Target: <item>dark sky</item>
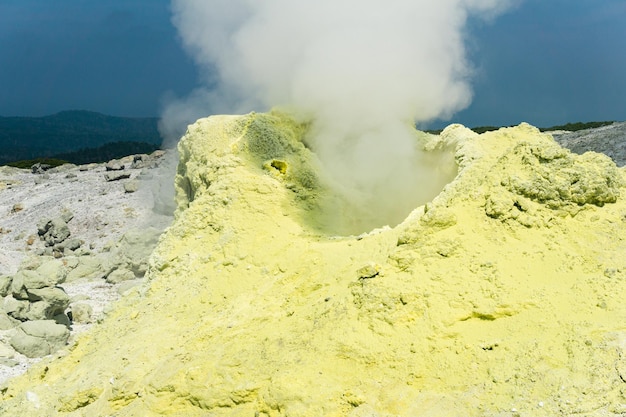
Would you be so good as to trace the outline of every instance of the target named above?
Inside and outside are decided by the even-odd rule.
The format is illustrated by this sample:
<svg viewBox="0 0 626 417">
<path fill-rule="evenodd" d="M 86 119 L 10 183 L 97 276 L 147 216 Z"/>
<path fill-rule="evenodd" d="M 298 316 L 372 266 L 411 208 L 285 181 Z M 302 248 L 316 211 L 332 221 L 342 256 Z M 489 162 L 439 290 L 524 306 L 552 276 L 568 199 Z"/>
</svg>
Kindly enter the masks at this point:
<svg viewBox="0 0 626 417">
<path fill-rule="evenodd" d="M 198 74 L 192 61 L 183 51 L 171 22 L 168 0 L 0 0 L 0 116 L 41 116 L 69 109 L 83 109 L 121 116 L 157 116 L 167 95 L 183 96 L 197 85 Z M 571 121 L 626 120 L 626 0 L 525 0 L 517 7 L 490 23 L 472 22 L 468 29 L 468 47 L 475 69 L 473 86 L 475 99 L 470 107 L 454 116 L 452 120 L 471 126 L 516 124 L 524 120 L 538 126 L 548 126 Z"/>
</svg>

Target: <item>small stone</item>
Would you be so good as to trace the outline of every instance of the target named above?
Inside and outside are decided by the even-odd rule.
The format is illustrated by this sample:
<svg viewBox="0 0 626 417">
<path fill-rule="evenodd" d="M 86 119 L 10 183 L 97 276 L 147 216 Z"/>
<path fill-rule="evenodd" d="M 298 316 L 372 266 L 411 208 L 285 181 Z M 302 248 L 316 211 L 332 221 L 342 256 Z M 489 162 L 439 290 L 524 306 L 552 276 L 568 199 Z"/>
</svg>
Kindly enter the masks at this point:
<svg viewBox="0 0 626 417">
<path fill-rule="evenodd" d="M 82 243 L 80 239 L 76 238 L 71 238 L 73 239 L 68 239 L 56 245 L 55 246 L 54 248 L 59 250 L 60 251 L 70 250 L 73 251 L 77 249 L 81 246 Z"/>
<path fill-rule="evenodd" d="M 11 213 L 16 213 L 21 211 L 24 210 L 24 207 L 22 203 L 17 203 L 15 204 L 14 204 L 11 210 Z"/>
<path fill-rule="evenodd" d="M 115 159 L 106 163 L 105 167 L 106 171 L 119 171 L 124 169 L 124 164 L 119 160 L 115 160 Z"/>
<path fill-rule="evenodd" d="M 52 168 L 52 165 L 41 163 L 37 163 L 31 166 L 31 172 L 34 174 L 42 174 L 46 171 Z"/>
<path fill-rule="evenodd" d="M 69 330 L 71 326 L 71 321 L 68 315 L 64 313 L 62 313 L 53 317 L 53 320 L 58 324 L 60 324 L 66 326 Z"/>
<path fill-rule="evenodd" d="M 371 262 L 366 265 L 362 267 L 357 270 L 357 274 L 359 279 L 368 279 L 373 278 L 377 276 L 381 273 L 381 265 Z"/>
<path fill-rule="evenodd" d="M 130 180 L 124 184 L 124 189 L 126 193 L 133 193 L 137 191 L 139 187 L 139 181 L 135 180 Z"/>
<path fill-rule="evenodd" d="M 61 212 L 60 216 L 62 220 L 66 223 L 68 223 L 73 219 L 74 215 L 69 209 L 65 209 Z"/>
<path fill-rule="evenodd" d="M 78 323 L 91 323 L 93 318 L 93 308 L 89 304 L 85 303 L 79 303 L 72 304 L 71 309 L 71 313 L 73 322 Z"/>
</svg>

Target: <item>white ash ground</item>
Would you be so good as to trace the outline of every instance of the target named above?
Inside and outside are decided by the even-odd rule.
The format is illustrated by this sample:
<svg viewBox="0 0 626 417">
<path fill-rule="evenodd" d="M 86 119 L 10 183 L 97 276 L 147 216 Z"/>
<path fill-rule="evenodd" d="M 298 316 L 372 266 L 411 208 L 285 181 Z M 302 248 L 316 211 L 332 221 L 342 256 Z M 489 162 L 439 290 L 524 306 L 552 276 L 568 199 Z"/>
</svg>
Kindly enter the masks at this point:
<svg viewBox="0 0 626 417">
<path fill-rule="evenodd" d="M 13 275 L 23 260 L 29 256 L 37 256 L 44 248 L 44 244 L 37 235 L 37 222 L 55 217 L 65 210 L 69 210 L 74 216 L 69 225 L 71 236 L 83 240 L 82 248 L 87 249 L 94 255 L 100 255 L 117 242 L 127 230 L 151 227 L 164 230 L 172 220 L 170 213 L 173 208 L 173 179 L 175 167 L 175 152 L 169 151 L 163 156 L 154 158 L 142 168 L 125 169 L 130 178 L 109 182 L 105 178 L 105 164 L 94 164 L 80 167 L 69 165 L 47 171 L 43 174 L 34 174 L 29 170 L 0 167 L 0 274 Z M 73 301 L 80 301 L 92 307 L 93 313 L 92 323 L 102 319 L 108 306 L 120 297 L 120 291 L 140 282 L 123 282 L 115 285 L 107 283 L 104 279 L 97 277 L 90 280 L 81 280 L 61 285 Z M 42 359 L 31 359 L 14 351 L 8 343 L 14 330 L 0 331 L 0 385 L 4 384 L 7 380 L 24 372 L 30 365 Z M 70 344 L 79 335 L 89 329 L 93 325 L 73 323 Z M 136 192 L 126 192 L 125 185 L 137 185 Z"/>
</svg>

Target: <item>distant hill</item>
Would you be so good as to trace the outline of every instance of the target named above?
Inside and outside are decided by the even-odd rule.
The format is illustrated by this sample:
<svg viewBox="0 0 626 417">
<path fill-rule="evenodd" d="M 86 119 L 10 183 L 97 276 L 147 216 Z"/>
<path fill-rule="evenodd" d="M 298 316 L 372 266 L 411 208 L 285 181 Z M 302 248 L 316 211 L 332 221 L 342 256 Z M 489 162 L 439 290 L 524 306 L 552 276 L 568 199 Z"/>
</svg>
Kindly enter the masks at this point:
<svg viewBox="0 0 626 417">
<path fill-rule="evenodd" d="M 160 148 L 158 145 L 142 142 L 136 142 L 125 141 L 121 142 L 114 142 L 108 143 L 97 148 L 87 148 L 72 152 L 53 155 L 53 158 L 76 164 L 97 163 L 106 162 L 115 159 L 121 158 L 128 155 L 141 154 L 149 154 Z"/>
<path fill-rule="evenodd" d="M 95 112 L 85 111 L 63 111 L 50 116 L 40 117 L 0 117 L 0 165 L 12 161 L 52 156 L 92 148 L 98 148 L 113 142 L 141 142 L 157 146 L 161 144 L 162 140 L 158 131 L 158 118 L 133 118 L 109 116 Z"/>
</svg>

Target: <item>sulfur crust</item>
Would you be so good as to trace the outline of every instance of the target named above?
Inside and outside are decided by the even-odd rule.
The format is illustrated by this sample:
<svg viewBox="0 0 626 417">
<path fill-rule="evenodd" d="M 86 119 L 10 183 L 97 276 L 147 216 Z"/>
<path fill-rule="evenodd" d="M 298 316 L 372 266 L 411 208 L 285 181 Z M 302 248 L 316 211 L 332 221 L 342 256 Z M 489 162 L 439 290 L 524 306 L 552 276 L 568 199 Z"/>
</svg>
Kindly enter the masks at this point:
<svg viewBox="0 0 626 417">
<path fill-rule="evenodd" d="M 626 231 L 625 174 L 605 156 L 597 154 L 574 155 L 559 147 L 551 137 L 526 124 L 478 135 L 458 125 L 449 126 L 438 139 L 454 149 L 459 175 L 432 202 L 413 211 L 401 225 L 360 236 L 331 236 L 320 224 L 327 192 L 324 176 L 313 154 L 300 142 L 307 127 L 277 113 L 212 117 L 193 124 L 179 146 L 181 161 L 176 179 L 178 208 L 176 218 L 152 256 L 146 289 L 122 299 L 110 315 L 61 358 L 35 367 L 4 389 L 0 415 L 143 416 L 496 416 L 516 414 L 532 416 L 575 415 L 601 416 L 626 413 L 626 302 Z"/>
</svg>

